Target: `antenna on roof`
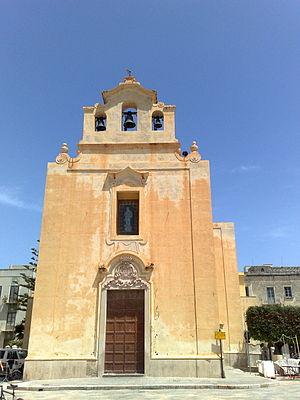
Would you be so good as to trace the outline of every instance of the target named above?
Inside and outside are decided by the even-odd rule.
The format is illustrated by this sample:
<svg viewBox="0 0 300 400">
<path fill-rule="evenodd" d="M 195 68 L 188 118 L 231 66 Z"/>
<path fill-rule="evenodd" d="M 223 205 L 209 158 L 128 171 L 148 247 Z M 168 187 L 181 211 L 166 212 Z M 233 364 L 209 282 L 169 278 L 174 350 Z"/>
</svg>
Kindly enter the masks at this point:
<svg viewBox="0 0 300 400">
<path fill-rule="evenodd" d="M 132 70 L 128 68 L 124 69 L 126 70 L 127 74 L 129 77 L 132 76 Z"/>
</svg>

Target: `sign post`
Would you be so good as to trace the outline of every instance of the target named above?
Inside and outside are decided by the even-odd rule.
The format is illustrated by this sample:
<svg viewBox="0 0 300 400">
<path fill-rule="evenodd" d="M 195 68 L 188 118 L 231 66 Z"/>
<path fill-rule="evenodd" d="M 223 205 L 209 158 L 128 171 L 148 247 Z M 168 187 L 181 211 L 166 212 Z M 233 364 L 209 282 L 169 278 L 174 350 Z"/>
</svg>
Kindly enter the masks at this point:
<svg viewBox="0 0 300 400">
<path fill-rule="evenodd" d="M 223 330 L 222 332 L 223 324 L 220 324 L 220 326 L 219 330 L 215 332 L 215 339 L 218 340 L 219 340 L 220 351 L 220 355 L 221 373 L 221 378 L 225 378 L 224 366 L 223 361 L 223 353 L 222 340 L 225 340 L 226 338 L 226 334 Z"/>
</svg>

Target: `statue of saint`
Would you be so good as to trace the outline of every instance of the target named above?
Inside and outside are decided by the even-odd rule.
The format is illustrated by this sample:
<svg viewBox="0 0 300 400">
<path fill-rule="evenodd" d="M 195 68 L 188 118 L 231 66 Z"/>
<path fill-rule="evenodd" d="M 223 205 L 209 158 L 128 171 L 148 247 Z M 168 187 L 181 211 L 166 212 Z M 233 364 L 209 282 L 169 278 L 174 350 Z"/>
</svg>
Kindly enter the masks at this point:
<svg viewBox="0 0 300 400">
<path fill-rule="evenodd" d="M 130 207 L 126 207 L 126 211 L 124 213 L 124 221 L 125 223 L 124 228 L 125 232 L 131 232 L 133 229 L 132 223 L 133 213 L 130 209 Z"/>
</svg>

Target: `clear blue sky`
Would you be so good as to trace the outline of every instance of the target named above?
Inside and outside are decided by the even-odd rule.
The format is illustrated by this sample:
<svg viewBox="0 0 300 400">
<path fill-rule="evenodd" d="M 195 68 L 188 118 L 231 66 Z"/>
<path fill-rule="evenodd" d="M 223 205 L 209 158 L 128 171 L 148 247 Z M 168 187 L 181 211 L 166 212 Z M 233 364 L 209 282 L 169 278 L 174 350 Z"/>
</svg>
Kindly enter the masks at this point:
<svg viewBox="0 0 300 400">
<path fill-rule="evenodd" d="M 235 221 L 239 266 L 255 263 L 300 265 L 300 184 L 300 109 L 300 2 L 296 0 L 283 1 L 273 0 L 217 0 L 86 1 L 54 0 L 1 0 L 0 5 L 0 117 L 1 149 L 0 211 L 1 219 L 0 242 L 0 268 L 15 263 L 24 263 L 29 260 L 31 248 L 39 237 L 43 195 L 47 162 L 54 160 L 62 142 L 66 141 L 74 152 L 82 130 L 82 106 L 99 102 L 99 91 L 113 87 L 122 79 L 126 67 L 131 67 L 139 81 L 147 88 L 157 89 L 160 100 L 177 105 L 177 136 L 185 149 L 196 139 L 203 157 L 211 162 L 214 221 Z"/>
</svg>

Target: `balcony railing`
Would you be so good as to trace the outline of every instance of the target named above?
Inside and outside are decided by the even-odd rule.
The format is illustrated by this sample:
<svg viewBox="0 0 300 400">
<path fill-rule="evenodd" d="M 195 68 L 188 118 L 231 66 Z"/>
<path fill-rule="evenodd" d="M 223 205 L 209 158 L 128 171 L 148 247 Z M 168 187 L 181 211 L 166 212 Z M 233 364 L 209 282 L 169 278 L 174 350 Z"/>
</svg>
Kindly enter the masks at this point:
<svg viewBox="0 0 300 400">
<path fill-rule="evenodd" d="M 13 324 L 6 323 L 5 329 L 3 330 L 8 331 L 14 331 L 15 329 L 15 325 Z"/>
</svg>

